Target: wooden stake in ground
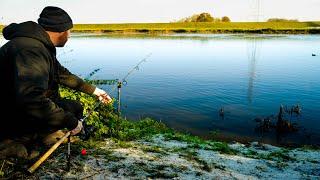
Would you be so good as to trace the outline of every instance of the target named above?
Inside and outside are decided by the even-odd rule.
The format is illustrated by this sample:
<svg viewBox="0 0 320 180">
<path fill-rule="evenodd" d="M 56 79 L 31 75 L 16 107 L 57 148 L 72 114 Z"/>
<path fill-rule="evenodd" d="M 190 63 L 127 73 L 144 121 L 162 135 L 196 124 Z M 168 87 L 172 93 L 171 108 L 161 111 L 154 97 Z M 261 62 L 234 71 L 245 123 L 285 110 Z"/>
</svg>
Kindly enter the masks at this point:
<svg viewBox="0 0 320 180">
<path fill-rule="evenodd" d="M 70 136 L 71 132 L 70 131 L 68 132 L 57 142 L 41 157 L 38 161 L 31 166 L 28 170 L 29 173 L 33 173 L 49 156 L 58 148 L 60 144 L 62 144 L 65 140 L 67 138 Z"/>
</svg>

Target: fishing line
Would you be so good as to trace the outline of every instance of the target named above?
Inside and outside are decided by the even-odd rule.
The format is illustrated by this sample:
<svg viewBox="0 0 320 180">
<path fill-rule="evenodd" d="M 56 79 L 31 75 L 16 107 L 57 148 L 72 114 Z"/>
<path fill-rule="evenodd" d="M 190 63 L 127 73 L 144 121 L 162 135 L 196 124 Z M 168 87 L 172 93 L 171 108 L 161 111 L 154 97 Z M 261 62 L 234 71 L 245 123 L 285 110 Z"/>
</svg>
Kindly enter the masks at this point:
<svg viewBox="0 0 320 180">
<path fill-rule="evenodd" d="M 109 94 L 113 93 L 118 87 L 118 118 L 120 115 L 120 93 L 119 89 L 121 89 L 122 85 L 127 85 L 127 79 L 135 70 L 139 70 L 139 66 L 149 58 L 152 54 L 153 53 L 149 53 L 148 55 L 138 62 L 138 64 L 131 69 L 130 70 L 122 79 L 121 81 L 117 81 L 119 82 L 115 85 L 113 87 L 109 92 Z M 84 118 L 80 119 L 81 122 L 84 122 L 91 114 L 102 102 L 103 101 L 100 101 L 96 103 L 93 108 L 89 110 L 87 114 Z"/>
<path fill-rule="evenodd" d="M 56 57 L 58 58 L 62 56 L 63 55 L 73 52 L 75 50 L 71 49 L 66 51 L 63 49 L 63 52 L 57 55 Z"/>
</svg>

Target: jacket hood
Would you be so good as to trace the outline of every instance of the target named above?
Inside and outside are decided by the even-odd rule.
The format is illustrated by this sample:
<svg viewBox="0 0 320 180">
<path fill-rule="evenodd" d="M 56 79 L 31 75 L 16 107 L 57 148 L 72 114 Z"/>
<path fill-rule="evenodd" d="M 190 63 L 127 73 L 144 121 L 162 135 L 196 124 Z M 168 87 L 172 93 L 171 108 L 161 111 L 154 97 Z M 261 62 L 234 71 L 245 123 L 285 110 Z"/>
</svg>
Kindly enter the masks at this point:
<svg viewBox="0 0 320 180">
<path fill-rule="evenodd" d="M 13 23 L 5 27 L 2 32 L 5 39 L 10 40 L 17 37 L 26 37 L 35 39 L 42 42 L 48 49 L 55 52 L 55 48 L 52 42 L 51 41 L 49 36 L 43 28 L 38 24 L 32 21 L 29 21 L 18 24 L 16 23 Z"/>
</svg>

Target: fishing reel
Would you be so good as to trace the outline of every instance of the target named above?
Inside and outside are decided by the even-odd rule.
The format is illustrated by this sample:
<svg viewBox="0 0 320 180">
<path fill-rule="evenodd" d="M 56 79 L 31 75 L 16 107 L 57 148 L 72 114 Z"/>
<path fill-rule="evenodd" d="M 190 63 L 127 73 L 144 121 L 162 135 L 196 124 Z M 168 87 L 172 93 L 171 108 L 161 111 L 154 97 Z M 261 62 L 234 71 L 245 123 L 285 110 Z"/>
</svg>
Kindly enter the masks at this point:
<svg viewBox="0 0 320 180">
<path fill-rule="evenodd" d="M 96 129 L 93 125 L 89 125 L 82 119 L 79 120 L 82 122 L 83 127 L 80 133 L 79 134 L 80 139 L 83 140 L 87 140 L 92 136 Z"/>
</svg>

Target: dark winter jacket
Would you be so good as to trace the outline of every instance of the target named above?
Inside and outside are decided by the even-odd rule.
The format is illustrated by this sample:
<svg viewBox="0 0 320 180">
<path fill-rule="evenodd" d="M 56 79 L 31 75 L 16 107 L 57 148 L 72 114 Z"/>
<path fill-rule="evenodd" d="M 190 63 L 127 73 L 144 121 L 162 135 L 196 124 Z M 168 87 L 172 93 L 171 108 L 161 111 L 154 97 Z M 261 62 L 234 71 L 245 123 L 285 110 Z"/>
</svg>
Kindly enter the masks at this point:
<svg viewBox="0 0 320 180">
<path fill-rule="evenodd" d="M 73 89 L 81 91 L 92 95 L 95 87 L 86 83 L 76 75 L 72 74 L 57 61 L 56 56 L 56 50 L 49 37 L 49 36 L 41 26 L 34 22 L 30 21 L 19 24 L 11 24 L 3 29 L 3 35 L 5 39 L 10 40 L 0 48 L 0 78 L 1 82 L 0 93 L 3 105 L 1 109 L 0 126 L 0 135 L 8 131 L 33 131 L 42 128 L 50 127 L 57 128 L 65 128 L 72 129 L 77 126 L 78 120 L 73 114 L 65 111 L 56 105 L 55 100 L 60 97 L 58 90 L 58 84 L 64 85 Z"/>
</svg>

